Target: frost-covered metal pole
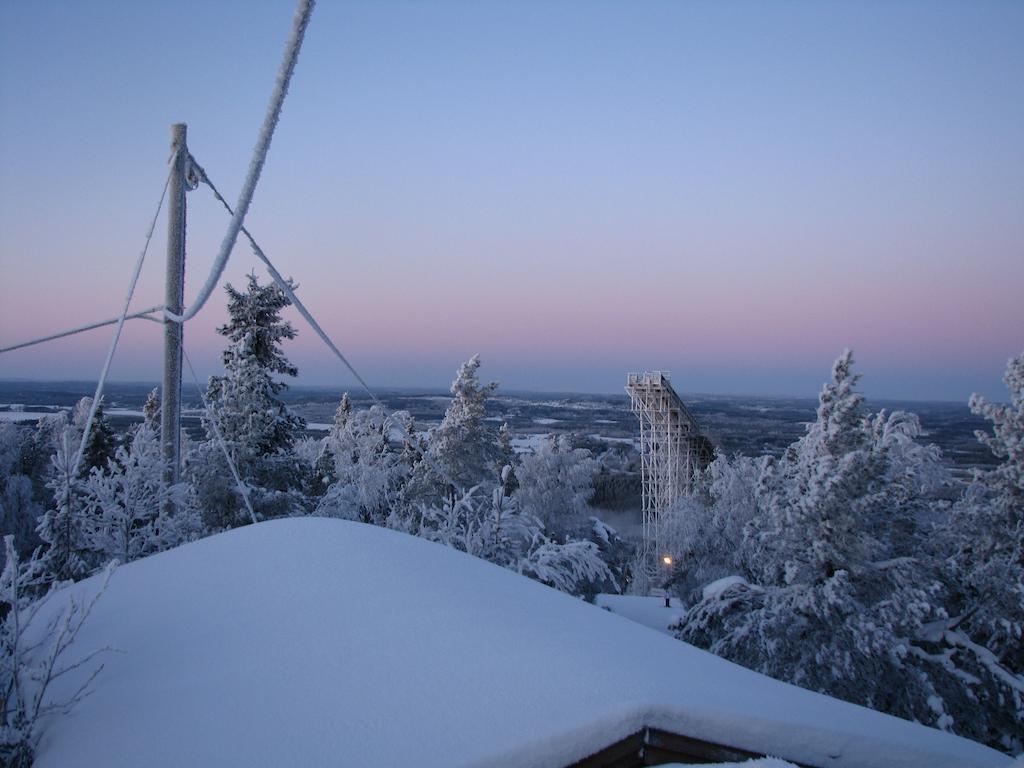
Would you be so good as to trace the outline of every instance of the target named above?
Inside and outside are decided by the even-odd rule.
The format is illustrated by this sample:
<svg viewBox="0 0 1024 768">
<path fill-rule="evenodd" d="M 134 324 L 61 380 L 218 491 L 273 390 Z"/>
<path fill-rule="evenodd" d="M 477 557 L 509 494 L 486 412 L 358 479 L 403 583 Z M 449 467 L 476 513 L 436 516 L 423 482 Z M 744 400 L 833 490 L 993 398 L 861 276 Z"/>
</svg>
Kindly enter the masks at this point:
<svg viewBox="0 0 1024 768">
<path fill-rule="evenodd" d="M 187 143 L 187 126 L 182 123 L 171 125 L 173 166 L 169 192 L 165 308 L 180 315 L 183 307 L 185 256 L 186 208 L 185 194 L 187 189 L 186 174 L 189 162 Z M 162 456 L 164 460 L 164 483 L 166 488 L 178 482 L 180 470 L 180 402 L 181 396 L 183 324 L 165 320 L 164 363 L 161 423 Z M 167 501 L 164 510 L 170 512 L 171 502 Z"/>
</svg>

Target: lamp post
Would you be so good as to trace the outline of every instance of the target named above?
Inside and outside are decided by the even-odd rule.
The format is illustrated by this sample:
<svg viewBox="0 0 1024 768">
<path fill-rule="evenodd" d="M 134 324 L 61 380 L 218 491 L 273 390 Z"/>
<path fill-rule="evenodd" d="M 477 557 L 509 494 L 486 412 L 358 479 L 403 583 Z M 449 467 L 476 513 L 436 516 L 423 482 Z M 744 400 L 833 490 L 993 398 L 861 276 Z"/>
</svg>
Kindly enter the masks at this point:
<svg viewBox="0 0 1024 768">
<path fill-rule="evenodd" d="M 666 554 L 662 556 L 661 561 L 666 570 L 666 575 L 663 583 L 663 587 L 665 594 L 665 607 L 667 608 L 671 607 L 670 602 L 669 588 L 671 581 L 673 562 L 671 555 Z"/>
</svg>

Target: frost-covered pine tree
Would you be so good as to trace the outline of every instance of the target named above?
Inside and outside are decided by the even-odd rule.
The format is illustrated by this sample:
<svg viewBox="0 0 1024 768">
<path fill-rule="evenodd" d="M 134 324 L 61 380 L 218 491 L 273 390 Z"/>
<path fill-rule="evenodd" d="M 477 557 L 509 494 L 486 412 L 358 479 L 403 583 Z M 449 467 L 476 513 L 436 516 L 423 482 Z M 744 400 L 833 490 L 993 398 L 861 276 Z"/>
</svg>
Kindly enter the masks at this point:
<svg viewBox="0 0 1024 768">
<path fill-rule="evenodd" d="M 21 451 L 21 473 L 31 479 L 34 499 L 44 506 L 50 503 L 51 493 L 47 486 L 52 468 L 52 457 L 62 446 L 65 432 L 69 427 L 69 416 L 67 412 L 61 411 L 41 417 L 24 441 Z"/>
<path fill-rule="evenodd" d="M 329 440 L 336 442 L 342 440 L 342 436 L 346 429 L 353 410 L 351 399 L 348 392 L 344 392 L 335 413 L 333 421 L 328 433 Z"/>
<path fill-rule="evenodd" d="M 933 473 L 934 452 L 910 445 L 918 430 L 916 419 L 904 413 L 868 415 L 855 388 L 858 378 L 852 371 L 852 355 L 847 351 L 834 363 L 832 379 L 822 390 L 816 420 L 780 460 L 765 462 L 758 481 L 755 513 L 744 529 L 741 566 L 751 582 L 739 579 L 704 590 L 703 598 L 684 617 L 678 629 L 681 638 L 766 674 L 890 713 L 948 728 L 954 724 L 949 711 L 962 707 L 965 696 L 954 674 L 917 656 L 913 643 L 930 623 L 946 616 L 940 602 L 940 586 L 929 564 L 901 553 L 916 550 L 907 540 L 915 536 L 919 502 Z M 739 504 L 747 506 L 746 492 L 741 492 Z"/>
<path fill-rule="evenodd" d="M 342 396 L 327 435 L 318 441 L 317 455 L 312 460 L 312 475 L 310 479 L 310 487 L 307 493 L 312 499 L 317 499 L 317 506 L 327 491 L 337 480 L 335 472 L 335 458 L 331 446 L 337 444 L 339 437 L 344 431 L 349 418 L 352 412 L 352 403 L 349 395 L 346 391 Z"/>
<path fill-rule="evenodd" d="M 51 460 L 51 475 L 47 485 L 52 493 L 53 506 L 40 517 L 36 532 L 44 544 L 41 559 L 45 582 L 50 583 L 81 579 L 87 575 L 90 569 L 90 552 L 85 529 L 86 521 L 81 477 L 74 471 L 74 462 L 78 446 L 73 441 L 76 432 L 70 428 L 65 430 L 60 447 Z"/>
<path fill-rule="evenodd" d="M 209 527 L 214 528 L 231 527 L 248 521 L 248 514 L 218 443 L 222 439 L 243 480 L 259 517 L 271 517 L 303 512 L 303 469 L 290 449 L 305 427 L 305 421 L 291 411 L 279 397 L 288 386 L 275 376 L 297 376 L 297 369 L 288 362 L 281 348 L 282 342 L 296 337 L 294 328 L 280 317 L 280 311 L 291 303 L 276 285 L 261 286 L 254 275 L 249 275 L 247 290 L 241 291 L 227 285 L 229 322 L 217 330 L 231 342 L 223 354 L 224 376 L 211 376 L 205 398 L 207 409 L 204 421 L 208 441 L 197 448 L 186 464 Z"/>
<path fill-rule="evenodd" d="M 477 354 L 470 359 L 462 364 L 451 386 L 452 400 L 440 425 L 431 432 L 427 449 L 414 474 L 411 491 L 418 500 L 430 504 L 444 498 L 450 506 L 456 502 L 458 489 L 470 488 L 479 485 L 488 492 L 500 479 L 495 469 L 500 453 L 497 436 L 485 423 L 486 402 L 496 389 L 497 383 L 481 384 L 478 375 L 480 360 Z"/>
<path fill-rule="evenodd" d="M 507 422 L 503 422 L 499 429 L 497 438 L 498 448 L 498 457 L 496 463 L 496 467 L 503 491 L 506 496 L 510 495 L 520 486 L 516 473 L 517 457 L 513 446 L 511 430 Z"/>
<path fill-rule="evenodd" d="M 550 436 L 542 441 L 535 452 L 523 456 L 516 471 L 518 488 L 515 492 L 520 509 L 525 513 L 539 518 L 550 535 L 562 534 L 578 526 L 579 521 L 588 515 L 588 502 L 593 494 L 593 478 L 599 466 L 588 450 L 573 448 L 571 436 L 562 434 Z"/>
<path fill-rule="evenodd" d="M 117 438 L 105 415 L 102 398 L 96 410 L 79 469 L 79 475 L 84 478 L 93 469 L 102 469 L 114 455 L 117 447 Z M 81 441 L 93 402 L 92 397 L 83 397 L 78 401 L 73 412 L 72 423 L 77 433 L 77 440 Z"/>
<path fill-rule="evenodd" d="M 149 393 L 142 409 L 145 424 L 153 431 L 159 433 L 161 425 L 161 412 L 162 404 L 159 388 L 153 388 Z"/>
<path fill-rule="evenodd" d="M 255 456 L 266 456 L 288 449 L 305 428 L 304 421 L 290 411 L 280 398 L 288 385 L 274 376 L 296 377 L 299 371 L 286 358 L 281 347 L 283 341 L 293 339 L 296 333 L 291 324 L 281 319 L 280 312 L 291 303 L 277 285 L 260 286 L 255 275 L 249 274 L 247 291 L 239 291 L 227 284 L 229 321 L 217 330 L 231 342 L 222 356 L 226 374 L 210 378 L 206 398 L 223 438 L 238 451 Z"/>
<path fill-rule="evenodd" d="M 404 423 L 401 456 L 403 462 L 410 471 L 421 462 L 427 449 L 427 441 L 418 430 L 414 417 L 410 413 Z"/>
<path fill-rule="evenodd" d="M 946 547 L 951 619 L 932 626 L 931 639 L 942 662 L 954 666 L 978 682 L 971 686 L 980 717 L 975 717 L 968 735 L 1016 753 L 1024 749 L 1024 354 L 1009 360 L 1004 380 L 1010 393 L 1010 403 L 992 403 L 975 394 L 970 400 L 971 411 L 992 423 L 992 433 L 977 432 L 978 439 L 988 446 L 1000 463 L 994 470 L 978 472 L 942 532 Z"/>
<path fill-rule="evenodd" d="M 963 533 L 954 560 L 964 585 L 977 598 L 970 607 L 973 611 L 966 623 L 987 648 L 1007 667 L 1019 675 L 1024 673 L 1024 354 L 1009 360 L 1004 379 L 1012 399 L 1006 404 L 991 403 L 976 394 L 971 400 L 971 410 L 992 423 L 992 434 L 979 432 L 978 437 L 1001 462 L 994 470 L 979 473 L 963 504 L 958 507 L 954 525 Z"/>
</svg>

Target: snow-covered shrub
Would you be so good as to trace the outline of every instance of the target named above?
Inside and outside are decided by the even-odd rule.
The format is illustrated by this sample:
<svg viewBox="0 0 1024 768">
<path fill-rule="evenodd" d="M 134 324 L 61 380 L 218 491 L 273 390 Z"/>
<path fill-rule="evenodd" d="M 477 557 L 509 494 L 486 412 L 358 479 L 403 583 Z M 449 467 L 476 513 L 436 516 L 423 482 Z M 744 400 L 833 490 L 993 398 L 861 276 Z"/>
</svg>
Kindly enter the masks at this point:
<svg viewBox="0 0 1024 768">
<path fill-rule="evenodd" d="M 311 468 L 315 468 L 318 460 L 323 451 L 324 445 L 324 440 L 312 437 L 304 437 L 296 440 L 292 449 L 295 456 L 302 465 Z"/>
<path fill-rule="evenodd" d="M 586 596 L 587 591 L 593 593 L 590 585 L 614 580 L 602 558 L 596 545 L 590 541 L 571 540 L 563 543 L 554 542 L 543 537 L 535 537 L 527 553 L 517 563 L 518 572 L 557 589 L 579 596 Z"/>
<path fill-rule="evenodd" d="M 127 442 L 118 449 L 103 471 L 94 468 L 84 483 L 83 494 L 86 544 L 96 562 L 102 564 L 113 560 L 126 563 L 152 553 L 165 550 L 198 537 L 201 526 L 197 515 L 187 502 L 184 484 L 165 489 L 162 476 L 164 465 L 158 433 L 147 423 L 142 423 Z M 173 502 L 174 514 L 167 514 L 165 501 Z"/>
<path fill-rule="evenodd" d="M 588 511 L 588 502 L 593 493 L 593 477 L 599 466 L 587 449 L 574 449 L 569 435 L 551 435 L 540 443 L 535 452 L 523 456 L 515 472 L 518 483 L 515 493 L 520 509 L 540 519 L 548 531 L 554 534 L 564 533 L 575 525 Z"/>
<path fill-rule="evenodd" d="M 555 541 L 548 537 L 540 520 L 519 510 L 514 497 L 506 496 L 501 487 L 493 488 L 487 494 L 479 486 L 466 490 L 461 490 L 438 506 L 420 506 L 418 535 L 482 558 L 574 595 L 585 596 L 594 592 L 592 585 L 598 583 L 614 583 L 614 578 L 601 556 L 598 546 L 593 541 L 583 540 Z"/>
<path fill-rule="evenodd" d="M 630 568 L 634 549 L 633 545 L 622 539 L 614 528 L 596 517 L 590 517 L 584 527 L 568 534 L 567 540 L 588 540 L 596 546 L 598 553 L 608 570 L 608 576 L 604 575 L 584 585 L 582 595 L 591 602 L 599 593 L 615 594 L 624 590 L 630 577 Z"/>
<path fill-rule="evenodd" d="M 46 580 L 44 565 L 34 558 L 22 563 L 14 546 L 12 535 L 4 538 L 5 565 L 0 578 L 0 604 L 5 609 L 0 621 L 0 763 L 11 768 L 29 768 L 47 717 L 67 712 L 88 693 L 92 683 L 103 667 L 95 662 L 96 656 L 108 649 L 98 649 L 78 659 L 68 658 L 68 651 L 109 581 L 110 567 L 103 575 L 99 589 L 86 601 L 70 598 L 62 611 L 45 610 L 50 602 L 60 599 L 63 590 L 53 589 L 38 598 Z M 69 695 L 56 700 L 48 694 L 50 683 L 76 670 L 84 673 L 83 682 Z M 44 622 L 43 612 L 50 613 L 50 618 Z"/>
<path fill-rule="evenodd" d="M 521 514 L 513 501 L 496 488 L 487 493 L 478 486 L 465 490 L 461 490 L 437 505 L 420 505 L 417 516 L 418 526 L 415 534 L 505 567 L 511 567 L 524 553 L 527 544 L 540 530 L 540 521 Z"/>
<path fill-rule="evenodd" d="M 317 505 L 316 514 L 384 525 L 396 504 L 410 468 L 399 448 L 392 444 L 391 433 L 395 431 L 405 433 L 409 417 L 406 411 L 388 415 L 382 406 L 376 404 L 367 410 L 352 411 L 346 394 L 338 409 L 334 423 L 324 443 L 322 457 L 327 459 L 329 475 L 334 479 Z"/>
</svg>

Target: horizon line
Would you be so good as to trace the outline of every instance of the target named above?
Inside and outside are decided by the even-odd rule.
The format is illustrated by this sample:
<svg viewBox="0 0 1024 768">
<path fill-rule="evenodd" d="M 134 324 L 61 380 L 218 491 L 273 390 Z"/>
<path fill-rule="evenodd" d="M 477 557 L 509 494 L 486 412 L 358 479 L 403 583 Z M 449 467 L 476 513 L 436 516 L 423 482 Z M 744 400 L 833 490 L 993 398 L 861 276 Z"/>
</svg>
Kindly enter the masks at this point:
<svg viewBox="0 0 1024 768">
<path fill-rule="evenodd" d="M 776 400 L 818 400 L 819 394 L 732 392 L 702 392 L 685 390 L 679 394 L 691 397 L 724 398 L 760 398 Z M 497 381 L 500 391 L 509 394 L 613 396 L 621 394 L 613 391 L 505 388 Z M 449 385 L 405 385 L 401 386 L 385 385 L 374 385 L 369 388 L 375 393 L 389 393 L 420 392 L 433 395 L 449 395 Z M 921 398 L 882 396 L 870 396 L 861 392 L 865 401 L 874 402 L 952 404 L 968 407 L 969 397 L 962 400 L 939 398 Z M 300 383 L 284 381 L 289 389 L 328 390 L 358 398 L 368 398 L 366 391 L 358 385 L 350 388 L 328 384 Z M 41 384 L 88 384 L 95 388 L 96 379 L 67 378 L 0 377 L 0 384 L 32 383 Z M 123 380 L 109 380 L 107 384 L 144 386 L 160 388 L 160 381 Z M 196 383 L 182 381 L 182 387 L 196 387 Z M 624 390 L 620 397 L 628 398 Z"/>
</svg>

